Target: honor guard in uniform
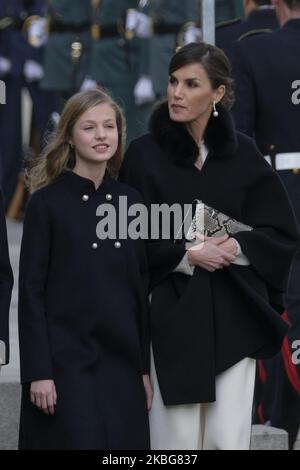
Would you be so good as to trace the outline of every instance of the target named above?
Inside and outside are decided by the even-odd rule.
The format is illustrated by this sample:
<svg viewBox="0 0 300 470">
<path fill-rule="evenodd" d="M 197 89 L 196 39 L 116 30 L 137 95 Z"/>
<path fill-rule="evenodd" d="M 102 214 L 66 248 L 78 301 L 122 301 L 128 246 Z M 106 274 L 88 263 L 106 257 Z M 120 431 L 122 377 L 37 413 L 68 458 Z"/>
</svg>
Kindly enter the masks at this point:
<svg viewBox="0 0 300 470">
<path fill-rule="evenodd" d="M 161 99 L 165 97 L 168 80 L 168 69 L 171 57 L 173 56 L 177 48 L 191 42 L 196 42 L 201 40 L 200 19 L 200 12 L 201 4 L 200 0 L 181 0 L 179 3 L 172 0 L 149 0 L 148 11 L 151 17 L 153 25 L 153 36 L 150 43 L 150 72 L 153 82 L 154 91 L 157 99 Z"/>
<path fill-rule="evenodd" d="M 7 236 L 6 225 L 3 202 L 2 193 L 0 190 L 0 371 L 2 365 L 9 363 L 9 311 L 13 281 L 13 276 L 9 258 Z"/>
<path fill-rule="evenodd" d="M 145 132 L 145 124 L 143 120 L 141 110 L 136 107 L 133 90 L 140 77 L 146 75 L 147 59 L 142 39 L 136 35 L 136 14 L 143 9 L 145 3 L 138 0 L 93 0 L 94 10 L 94 22 L 92 28 L 93 45 L 88 76 L 86 82 L 88 86 L 94 82 L 106 89 L 124 110 L 127 123 L 127 144 L 136 137 Z M 139 30 L 142 31 L 143 25 L 139 25 Z M 145 32 L 145 36 L 149 36 L 150 32 Z"/>
<path fill-rule="evenodd" d="M 44 78 L 41 84 L 42 88 L 46 90 L 50 90 L 57 93 L 58 102 L 56 111 L 60 111 L 64 101 L 80 89 L 87 72 L 90 59 L 91 43 L 92 4 L 93 0 L 48 0 L 48 12 L 49 36 L 46 48 L 44 67 L 45 71 Z"/>
<path fill-rule="evenodd" d="M 22 135 L 22 97 L 24 88 L 28 90 L 33 105 L 32 110 L 32 129 L 35 133 L 35 139 L 39 146 L 48 117 L 48 112 L 52 99 L 39 88 L 39 84 L 44 72 L 42 67 L 44 46 L 47 37 L 43 33 L 43 25 L 46 9 L 46 0 L 0 0 L 0 27 L 2 39 L 2 49 L 0 53 L 0 79 L 4 81 L 6 86 L 6 104 L 0 106 L 0 132 L 2 163 L 2 185 L 4 201 L 7 209 L 14 194 L 22 161 L 22 137 L 24 141 L 24 131 Z M 26 117 L 27 122 L 31 117 Z"/>
<path fill-rule="evenodd" d="M 271 0 L 243 0 L 244 8 L 245 18 L 237 18 L 217 24 L 216 31 L 216 45 L 222 49 L 225 52 L 229 59 L 231 59 L 232 49 L 234 42 L 245 38 L 251 35 L 265 32 L 269 32 L 279 27 L 274 8 L 271 4 Z"/>
<path fill-rule="evenodd" d="M 257 144 L 267 162 L 272 165 L 282 180 L 290 197 L 299 225 L 300 223 L 300 135 L 299 129 L 300 115 L 300 62 L 294 59 L 300 56 L 300 0 L 271 0 L 275 7 L 281 28 L 269 34 L 254 36 L 235 43 L 233 51 L 233 65 L 235 73 L 236 91 L 236 104 L 234 110 L 237 127 L 242 131 L 255 138 Z M 260 375 L 265 385 L 259 406 L 259 414 L 261 422 L 269 421 L 273 426 L 285 429 L 289 432 L 290 447 L 292 447 L 298 432 L 300 421 L 300 367 L 296 349 L 299 345 L 300 331 L 300 259 L 298 254 L 291 271 L 289 287 L 286 297 L 286 317 L 291 326 L 281 354 L 275 358 L 261 365 L 266 370 Z"/>
</svg>

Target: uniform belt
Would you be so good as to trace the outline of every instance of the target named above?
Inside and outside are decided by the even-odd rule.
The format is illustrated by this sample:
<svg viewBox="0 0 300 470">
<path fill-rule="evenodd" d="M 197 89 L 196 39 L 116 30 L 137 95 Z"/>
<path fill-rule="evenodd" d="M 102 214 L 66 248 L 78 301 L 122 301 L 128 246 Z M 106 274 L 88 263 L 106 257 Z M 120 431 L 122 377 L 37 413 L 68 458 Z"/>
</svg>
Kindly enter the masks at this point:
<svg viewBox="0 0 300 470">
<path fill-rule="evenodd" d="M 282 170 L 295 170 L 300 169 L 300 152 L 290 152 L 288 153 L 280 153 L 276 154 L 274 158 L 275 164 L 275 169 L 279 171 Z M 264 157 L 269 164 L 272 165 L 272 160 L 271 156 L 268 155 Z"/>
<path fill-rule="evenodd" d="M 108 38 L 121 38 L 130 39 L 133 37 L 127 37 L 127 32 L 124 28 L 123 21 L 122 23 L 121 21 L 116 24 L 109 25 L 103 26 L 99 24 L 96 23 L 92 25 L 91 30 L 91 34 L 94 40 L 100 40 Z"/>
<path fill-rule="evenodd" d="M 177 34 L 179 32 L 183 25 L 183 23 L 173 24 L 158 23 L 154 23 L 153 28 L 154 34 L 159 35 Z"/>
<path fill-rule="evenodd" d="M 50 33 L 73 33 L 77 34 L 82 33 L 89 30 L 91 26 L 90 22 L 85 22 L 78 24 L 67 24 L 55 21 L 51 21 L 50 24 L 49 29 Z"/>
</svg>

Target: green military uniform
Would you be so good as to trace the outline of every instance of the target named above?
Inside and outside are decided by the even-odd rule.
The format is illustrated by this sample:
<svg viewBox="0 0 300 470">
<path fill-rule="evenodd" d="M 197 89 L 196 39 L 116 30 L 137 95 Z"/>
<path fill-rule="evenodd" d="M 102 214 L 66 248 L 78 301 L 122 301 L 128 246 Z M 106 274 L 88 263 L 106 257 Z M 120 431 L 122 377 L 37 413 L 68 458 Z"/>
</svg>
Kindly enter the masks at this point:
<svg viewBox="0 0 300 470">
<path fill-rule="evenodd" d="M 143 50 L 142 41 L 134 35 L 133 31 L 126 30 L 126 14 L 129 9 L 139 9 L 140 1 L 136 0 L 100 0 L 93 2 L 97 4 L 94 13 L 94 19 L 95 23 L 92 29 L 94 39 L 93 44 L 89 71 L 88 75 L 106 89 L 121 106 L 125 112 L 127 124 L 127 143 L 139 135 L 144 131 L 144 124 L 139 115 L 139 109 L 135 106 L 133 91 L 135 85 L 140 75 L 145 73 L 144 68 L 146 64 L 143 57 Z"/>
<path fill-rule="evenodd" d="M 50 32 L 46 48 L 44 65 L 45 75 L 41 85 L 44 89 L 56 91 L 62 93 L 67 97 L 77 91 L 80 87 L 87 73 L 90 56 L 91 40 L 90 32 L 92 16 L 92 4 L 91 0 L 49 0 L 49 8 L 48 12 L 50 24 Z"/>
<path fill-rule="evenodd" d="M 176 47 L 182 45 L 183 31 L 188 22 L 192 22 L 196 25 L 199 25 L 200 19 L 200 0 L 183 0 L 176 2 L 173 0 L 150 0 L 148 3 L 148 11 L 153 20 L 154 35 L 151 41 L 150 52 L 150 68 L 155 92 L 158 98 L 165 97 L 168 81 L 168 71 L 170 60 L 176 50 Z"/>
</svg>

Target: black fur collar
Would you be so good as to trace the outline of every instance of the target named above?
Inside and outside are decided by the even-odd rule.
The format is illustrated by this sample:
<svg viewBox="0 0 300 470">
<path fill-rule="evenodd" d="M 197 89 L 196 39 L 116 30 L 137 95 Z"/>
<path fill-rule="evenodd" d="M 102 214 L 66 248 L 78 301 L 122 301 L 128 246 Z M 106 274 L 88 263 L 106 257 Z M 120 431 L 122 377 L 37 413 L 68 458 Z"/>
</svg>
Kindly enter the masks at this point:
<svg viewBox="0 0 300 470">
<path fill-rule="evenodd" d="M 199 150 L 197 145 L 189 133 L 183 125 L 175 122 L 170 119 L 167 102 L 162 102 L 154 111 L 151 117 L 149 125 L 149 130 L 154 137 L 158 144 L 171 160 L 180 165 L 186 166 L 190 166 L 194 164 L 198 158 Z M 218 110 L 219 114 L 218 118 L 211 117 L 208 123 L 204 138 L 205 143 L 210 152 L 219 157 L 232 155 L 237 149 L 237 137 L 233 121 L 229 112 L 225 110 L 223 106 L 218 106 Z"/>
</svg>

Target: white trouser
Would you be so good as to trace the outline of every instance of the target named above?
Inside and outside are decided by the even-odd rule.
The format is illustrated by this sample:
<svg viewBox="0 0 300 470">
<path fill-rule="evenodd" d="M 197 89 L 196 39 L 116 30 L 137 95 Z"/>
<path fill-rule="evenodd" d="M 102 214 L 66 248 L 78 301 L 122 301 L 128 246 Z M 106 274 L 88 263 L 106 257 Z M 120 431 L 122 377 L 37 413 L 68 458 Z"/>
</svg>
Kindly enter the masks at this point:
<svg viewBox="0 0 300 470">
<path fill-rule="evenodd" d="M 256 361 L 248 357 L 224 372 L 218 375 L 216 379 L 216 402 L 205 404 L 195 404 L 171 406 L 164 406 L 161 396 L 152 354 L 151 363 L 151 376 L 154 392 L 154 398 L 150 417 L 151 449 L 157 450 L 249 450 L 250 445 L 253 401 L 256 365 Z"/>
</svg>

